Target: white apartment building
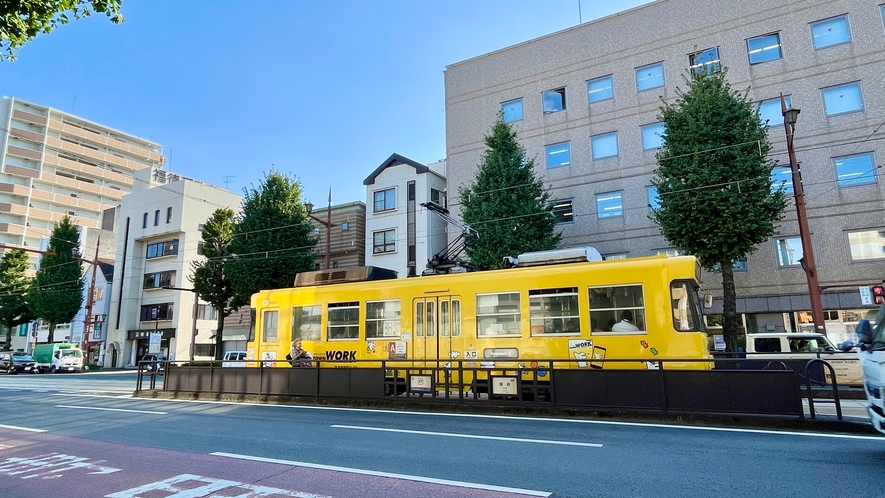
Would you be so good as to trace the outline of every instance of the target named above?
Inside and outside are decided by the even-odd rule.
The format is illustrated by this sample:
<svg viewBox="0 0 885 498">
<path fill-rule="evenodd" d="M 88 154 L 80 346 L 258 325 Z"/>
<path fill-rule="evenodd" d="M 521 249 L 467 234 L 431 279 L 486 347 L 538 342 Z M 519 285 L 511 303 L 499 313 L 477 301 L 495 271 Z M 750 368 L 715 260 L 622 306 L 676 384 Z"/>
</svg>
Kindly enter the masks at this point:
<svg viewBox="0 0 885 498">
<path fill-rule="evenodd" d="M 210 306 L 196 302 L 189 277 L 193 271 L 190 263 L 200 258 L 202 224 L 218 209 L 225 208 L 240 212 L 242 197 L 224 189 L 159 170 L 137 171 L 133 192 L 122 199 L 109 319 L 106 325 L 107 334 L 104 366 L 114 368 L 133 366 L 147 352 L 151 333 L 162 333 L 161 350 L 170 360 L 209 360 L 214 356 L 214 334 L 217 324 L 216 313 Z"/>
<path fill-rule="evenodd" d="M 396 270 L 399 277 L 420 275 L 426 267 L 427 262 L 435 254 L 447 246 L 447 223 L 433 212 L 420 205 L 432 201 L 445 208 L 448 203 L 447 199 L 445 171 L 446 164 L 444 160 L 427 166 L 394 153 L 369 175 L 364 181 L 367 190 L 366 233 L 366 265 Z"/>
<path fill-rule="evenodd" d="M 165 160 L 158 144 L 59 110 L 11 97 L 1 97 L 0 102 L 0 244 L 38 249 L 42 237 L 49 235 L 55 223 L 68 214 L 78 226 L 87 228 L 101 229 L 103 211 L 117 206 L 125 195 L 133 190 L 134 172 L 147 168 L 162 168 Z M 38 260 L 38 254 L 34 253 L 31 260 L 35 271 Z"/>
</svg>

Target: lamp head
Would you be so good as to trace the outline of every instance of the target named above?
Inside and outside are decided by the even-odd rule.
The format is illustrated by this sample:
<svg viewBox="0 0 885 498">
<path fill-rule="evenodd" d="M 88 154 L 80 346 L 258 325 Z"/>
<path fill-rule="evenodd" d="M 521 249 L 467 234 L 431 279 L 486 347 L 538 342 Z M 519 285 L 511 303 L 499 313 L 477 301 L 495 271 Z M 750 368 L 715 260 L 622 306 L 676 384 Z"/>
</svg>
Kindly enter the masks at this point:
<svg viewBox="0 0 885 498">
<path fill-rule="evenodd" d="M 783 112 L 784 119 L 787 124 L 793 129 L 794 129 L 801 109 L 791 107 Z"/>
<path fill-rule="evenodd" d="M 309 201 L 304 204 L 304 205 L 309 216 L 312 212 L 314 205 Z"/>
</svg>

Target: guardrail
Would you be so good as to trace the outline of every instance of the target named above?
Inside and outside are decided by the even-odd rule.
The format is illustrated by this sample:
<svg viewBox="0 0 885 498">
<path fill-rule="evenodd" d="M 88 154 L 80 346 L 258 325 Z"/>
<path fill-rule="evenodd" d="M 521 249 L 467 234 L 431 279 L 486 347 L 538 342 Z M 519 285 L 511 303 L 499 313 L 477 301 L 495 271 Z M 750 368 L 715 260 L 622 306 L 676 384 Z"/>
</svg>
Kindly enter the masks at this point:
<svg viewBox="0 0 885 498">
<path fill-rule="evenodd" d="M 715 363 L 690 359 L 656 360 L 647 364 L 645 359 L 605 359 L 604 368 L 589 368 L 590 364 L 573 360 L 545 359 L 488 363 L 478 361 L 372 360 L 335 361 L 313 359 L 292 364 L 282 360 L 248 361 L 243 367 L 221 367 L 221 362 L 163 362 L 161 372 L 153 365 L 140 365 L 136 391 L 149 390 L 217 395 L 247 395 L 304 399 L 344 399 L 382 402 L 509 406 L 594 411 L 617 411 L 766 416 L 804 418 L 800 376 L 792 370 L 764 370 L 720 367 L 747 360 L 735 359 L 716 359 Z M 703 370 L 691 369 L 699 365 L 717 367 Z"/>
</svg>

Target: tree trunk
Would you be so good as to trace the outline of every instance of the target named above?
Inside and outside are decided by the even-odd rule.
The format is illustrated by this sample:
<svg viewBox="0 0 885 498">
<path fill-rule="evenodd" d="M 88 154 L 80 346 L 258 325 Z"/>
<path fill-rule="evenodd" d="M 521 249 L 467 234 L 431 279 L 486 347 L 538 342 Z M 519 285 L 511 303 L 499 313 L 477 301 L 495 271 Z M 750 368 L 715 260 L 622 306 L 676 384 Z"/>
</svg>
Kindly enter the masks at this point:
<svg viewBox="0 0 885 498">
<path fill-rule="evenodd" d="M 10 327 L 6 327 L 5 336 L 5 341 L 2 349 L 5 350 L 11 350 L 11 344 L 12 328 Z"/>
<path fill-rule="evenodd" d="M 732 263 L 730 261 L 721 263 L 723 294 L 723 333 L 726 344 L 726 351 L 733 352 L 737 350 L 738 336 L 740 325 L 736 311 L 736 293 Z"/>
<path fill-rule="evenodd" d="M 49 330 L 47 339 L 47 343 L 52 343 L 54 340 L 54 331 L 56 326 L 56 322 L 50 322 L 48 323 L 49 327 Z"/>
<path fill-rule="evenodd" d="M 223 327 L 224 317 L 222 312 L 218 311 L 217 325 L 215 339 L 215 360 L 219 361 L 223 359 Z"/>
</svg>

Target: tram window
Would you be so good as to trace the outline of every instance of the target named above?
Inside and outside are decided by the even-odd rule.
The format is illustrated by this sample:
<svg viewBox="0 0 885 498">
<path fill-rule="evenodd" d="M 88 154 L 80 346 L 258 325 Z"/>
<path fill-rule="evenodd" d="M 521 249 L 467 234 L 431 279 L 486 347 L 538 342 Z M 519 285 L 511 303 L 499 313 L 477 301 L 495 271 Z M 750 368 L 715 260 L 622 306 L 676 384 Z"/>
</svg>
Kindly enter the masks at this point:
<svg viewBox="0 0 885 498">
<path fill-rule="evenodd" d="M 255 332 L 256 316 L 256 312 L 255 308 L 250 308 L 250 323 L 248 341 L 246 342 L 255 342 Z"/>
<path fill-rule="evenodd" d="M 358 339 L 359 335 L 359 302 L 348 302 L 346 303 L 330 303 L 328 306 L 328 340 L 349 340 Z"/>
<path fill-rule="evenodd" d="M 277 342 L 278 338 L 278 311 L 265 311 L 263 315 L 263 342 Z"/>
<path fill-rule="evenodd" d="M 321 339 L 321 315 L 322 313 L 320 304 L 315 306 L 293 307 L 292 316 L 293 314 L 292 340 L 298 339 L 308 341 L 316 341 Z"/>
<path fill-rule="evenodd" d="M 392 300 L 388 301 L 366 302 L 366 312 L 365 329 L 367 338 L 396 337 L 400 337 L 401 305 L 400 300 Z"/>
<path fill-rule="evenodd" d="M 671 285 L 671 302 L 673 313 L 673 318 L 674 328 L 679 331 L 699 331 L 699 322 L 698 318 L 699 314 L 697 307 L 696 296 L 692 291 L 687 282 L 673 282 Z"/>
<path fill-rule="evenodd" d="M 577 287 L 570 288 L 529 290 L 530 319 L 532 335 L 553 334 L 580 335 L 580 326 Z"/>
<path fill-rule="evenodd" d="M 476 317 L 478 337 L 511 336 L 519 336 L 521 318 L 519 293 L 503 293 L 499 294 L 489 294 L 477 295 L 477 308 Z"/>
<path fill-rule="evenodd" d="M 642 334 L 647 330 L 646 312 L 645 310 L 642 285 L 627 285 L 623 286 L 592 287 L 588 288 L 591 320 L 595 319 L 602 331 L 593 333 Z"/>
<path fill-rule="evenodd" d="M 440 301 L 440 336 L 445 337 L 449 337 L 450 328 L 449 325 L 449 320 L 450 316 L 449 309 L 449 301 Z"/>
<path fill-rule="evenodd" d="M 424 337 L 424 301 L 419 301 L 421 302 L 416 302 L 415 325 L 415 333 L 416 337 Z"/>
<path fill-rule="evenodd" d="M 435 302 L 431 301 L 427 301 L 426 304 L 427 319 L 426 326 L 426 331 L 427 337 L 433 337 L 435 334 Z"/>
<path fill-rule="evenodd" d="M 461 334 L 461 316 L 460 301 L 458 300 L 451 301 L 452 329 L 452 337 L 459 337 Z"/>
</svg>

